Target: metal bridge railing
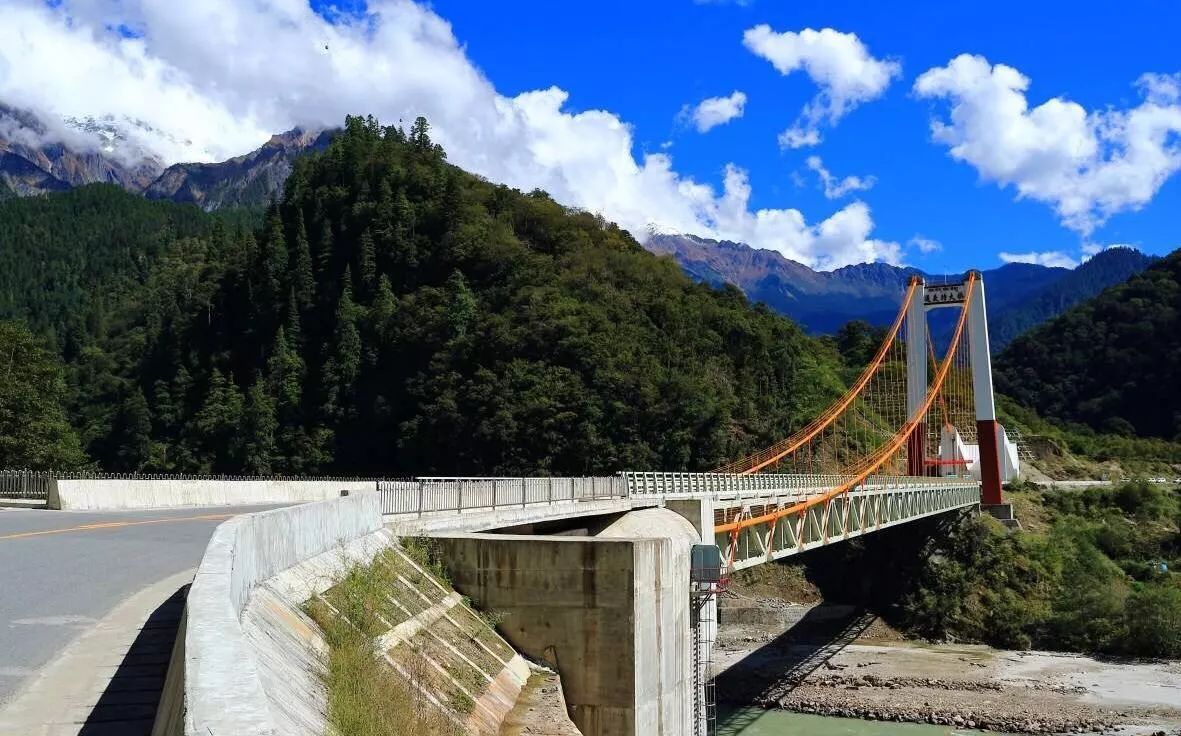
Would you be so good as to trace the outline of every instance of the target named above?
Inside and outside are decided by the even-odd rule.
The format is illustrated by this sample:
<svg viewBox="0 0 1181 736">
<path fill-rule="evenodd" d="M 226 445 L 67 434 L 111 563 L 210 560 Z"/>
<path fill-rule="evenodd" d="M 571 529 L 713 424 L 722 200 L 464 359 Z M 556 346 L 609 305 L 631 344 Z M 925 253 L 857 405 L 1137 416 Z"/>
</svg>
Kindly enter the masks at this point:
<svg viewBox="0 0 1181 736">
<path fill-rule="evenodd" d="M 622 498 L 629 494 L 621 476 L 608 477 L 529 477 L 507 478 L 475 477 L 425 477 L 404 481 L 378 481 L 377 487 L 381 495 L 383 515 L 418 514 L 436 512 L 457 512 L 506 508 L 519 508 L 540 504 Z"/>
<path fill-rule="evenodd" d="M 700 494 L 745 495 L 764 493 L 806 495 L 839 487 L 854 479 L 854 475 L 836 474 L 779 474 L 765 473 L 742 475 L 734 474 L 641 472 L 626 472 L 622 474 L 630 495 L 683 495 Z M 976 483 L 965 479 L 936 477 L 875 475 L 868 478 L 857 487 L 887 486 L 893 488 L 923 488 Z"/>
<path fill-rule="evenodd" d="M 0 499 L 11 499 L 48 500 L 50 488 L 56 477 L 53 473 L 27 470 L 0 470 Z"/>
</svg>

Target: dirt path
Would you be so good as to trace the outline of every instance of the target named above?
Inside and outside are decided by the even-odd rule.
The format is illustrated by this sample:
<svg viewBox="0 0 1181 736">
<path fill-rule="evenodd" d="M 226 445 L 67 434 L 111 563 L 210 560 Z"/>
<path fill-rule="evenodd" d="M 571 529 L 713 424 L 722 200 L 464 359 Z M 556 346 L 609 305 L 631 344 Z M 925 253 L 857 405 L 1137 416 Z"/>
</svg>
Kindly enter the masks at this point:
<svg viewBox="0 0 1181 736">
<path fill-rule="evenodd" d="M 501 726 L 501 736 L 580 736 L 580 733 L 568 717 L 559 676 L 551 671 L 535 669 L 512 710 Z"/>
<path fill-rule="evenodd" d="M 1181 733 L 1181 663 L 1119 663 L 1053 653 L 1000 651 L 981 646 L 929 645 L 907 642 L 874 618 L 841 606 L 790 605 L 773 598 L 723 599 L 715 657 L 719 700 L 804 712 L 881 720 L 933 723 L 1013 733 L 1088 733 L 1117 732 L 1128 734 Z"/>
</svg>

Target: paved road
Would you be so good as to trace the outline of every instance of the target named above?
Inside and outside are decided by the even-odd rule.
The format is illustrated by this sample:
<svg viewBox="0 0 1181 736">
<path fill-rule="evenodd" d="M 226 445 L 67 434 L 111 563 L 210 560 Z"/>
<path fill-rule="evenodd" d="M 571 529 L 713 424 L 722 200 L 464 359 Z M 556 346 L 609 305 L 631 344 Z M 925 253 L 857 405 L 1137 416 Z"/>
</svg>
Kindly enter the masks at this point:
<svg viewBox="0 0 1181 736">
<path fill-rule="evenodd" d="M 214 508 L 102 513 L 0 509 L 0 706 L 11 699 L 24 683 L 76 637 L 129 596 L 172 575 L 196 567 L 214 528 L 229 516 L 258 508 L 236 509 Z"/>
</svg>

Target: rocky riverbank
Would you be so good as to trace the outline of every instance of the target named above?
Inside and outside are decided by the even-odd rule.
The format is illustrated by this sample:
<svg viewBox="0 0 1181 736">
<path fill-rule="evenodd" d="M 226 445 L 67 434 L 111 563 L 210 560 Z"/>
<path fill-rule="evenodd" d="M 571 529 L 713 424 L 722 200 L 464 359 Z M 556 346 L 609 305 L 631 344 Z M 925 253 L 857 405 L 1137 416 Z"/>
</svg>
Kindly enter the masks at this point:
<svg viewBox="0 0 1181 736">
<path fill-rule="evenodd" d="M 820 715 L 933 724 L 995 732 L 1030 734 L 1086 733 L 1181 734 L 1181 663 L 1113 663 L 1077 656 L 993 650 L 982 646 L 932 645 L 907 642 L 877 620 L 846 607 L 810 604 L 796 605 L 764 596 L 733 596 L 722 601 L 714 660 L 720 701 Z"/>
</svg>

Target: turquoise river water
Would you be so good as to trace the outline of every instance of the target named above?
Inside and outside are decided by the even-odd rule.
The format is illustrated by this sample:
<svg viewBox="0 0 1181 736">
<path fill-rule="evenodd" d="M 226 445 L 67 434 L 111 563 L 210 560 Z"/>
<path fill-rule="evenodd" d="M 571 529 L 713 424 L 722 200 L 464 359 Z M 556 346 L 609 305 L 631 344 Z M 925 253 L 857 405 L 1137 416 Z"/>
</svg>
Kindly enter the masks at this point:
<svg viewBox="0 0 1181 736">
<path fill-rule="evenodd" d="M 735 711 L 720 711 L 718 719 L 717 736 L 944 736 L 973 734 L 978 732 L 956 730 L 949 727 L 913 724 L 888 723 L 841 718 L 834 718 L 792 713 L 784 711 L 756 709 L 743 709 Z"/>
</svg>

